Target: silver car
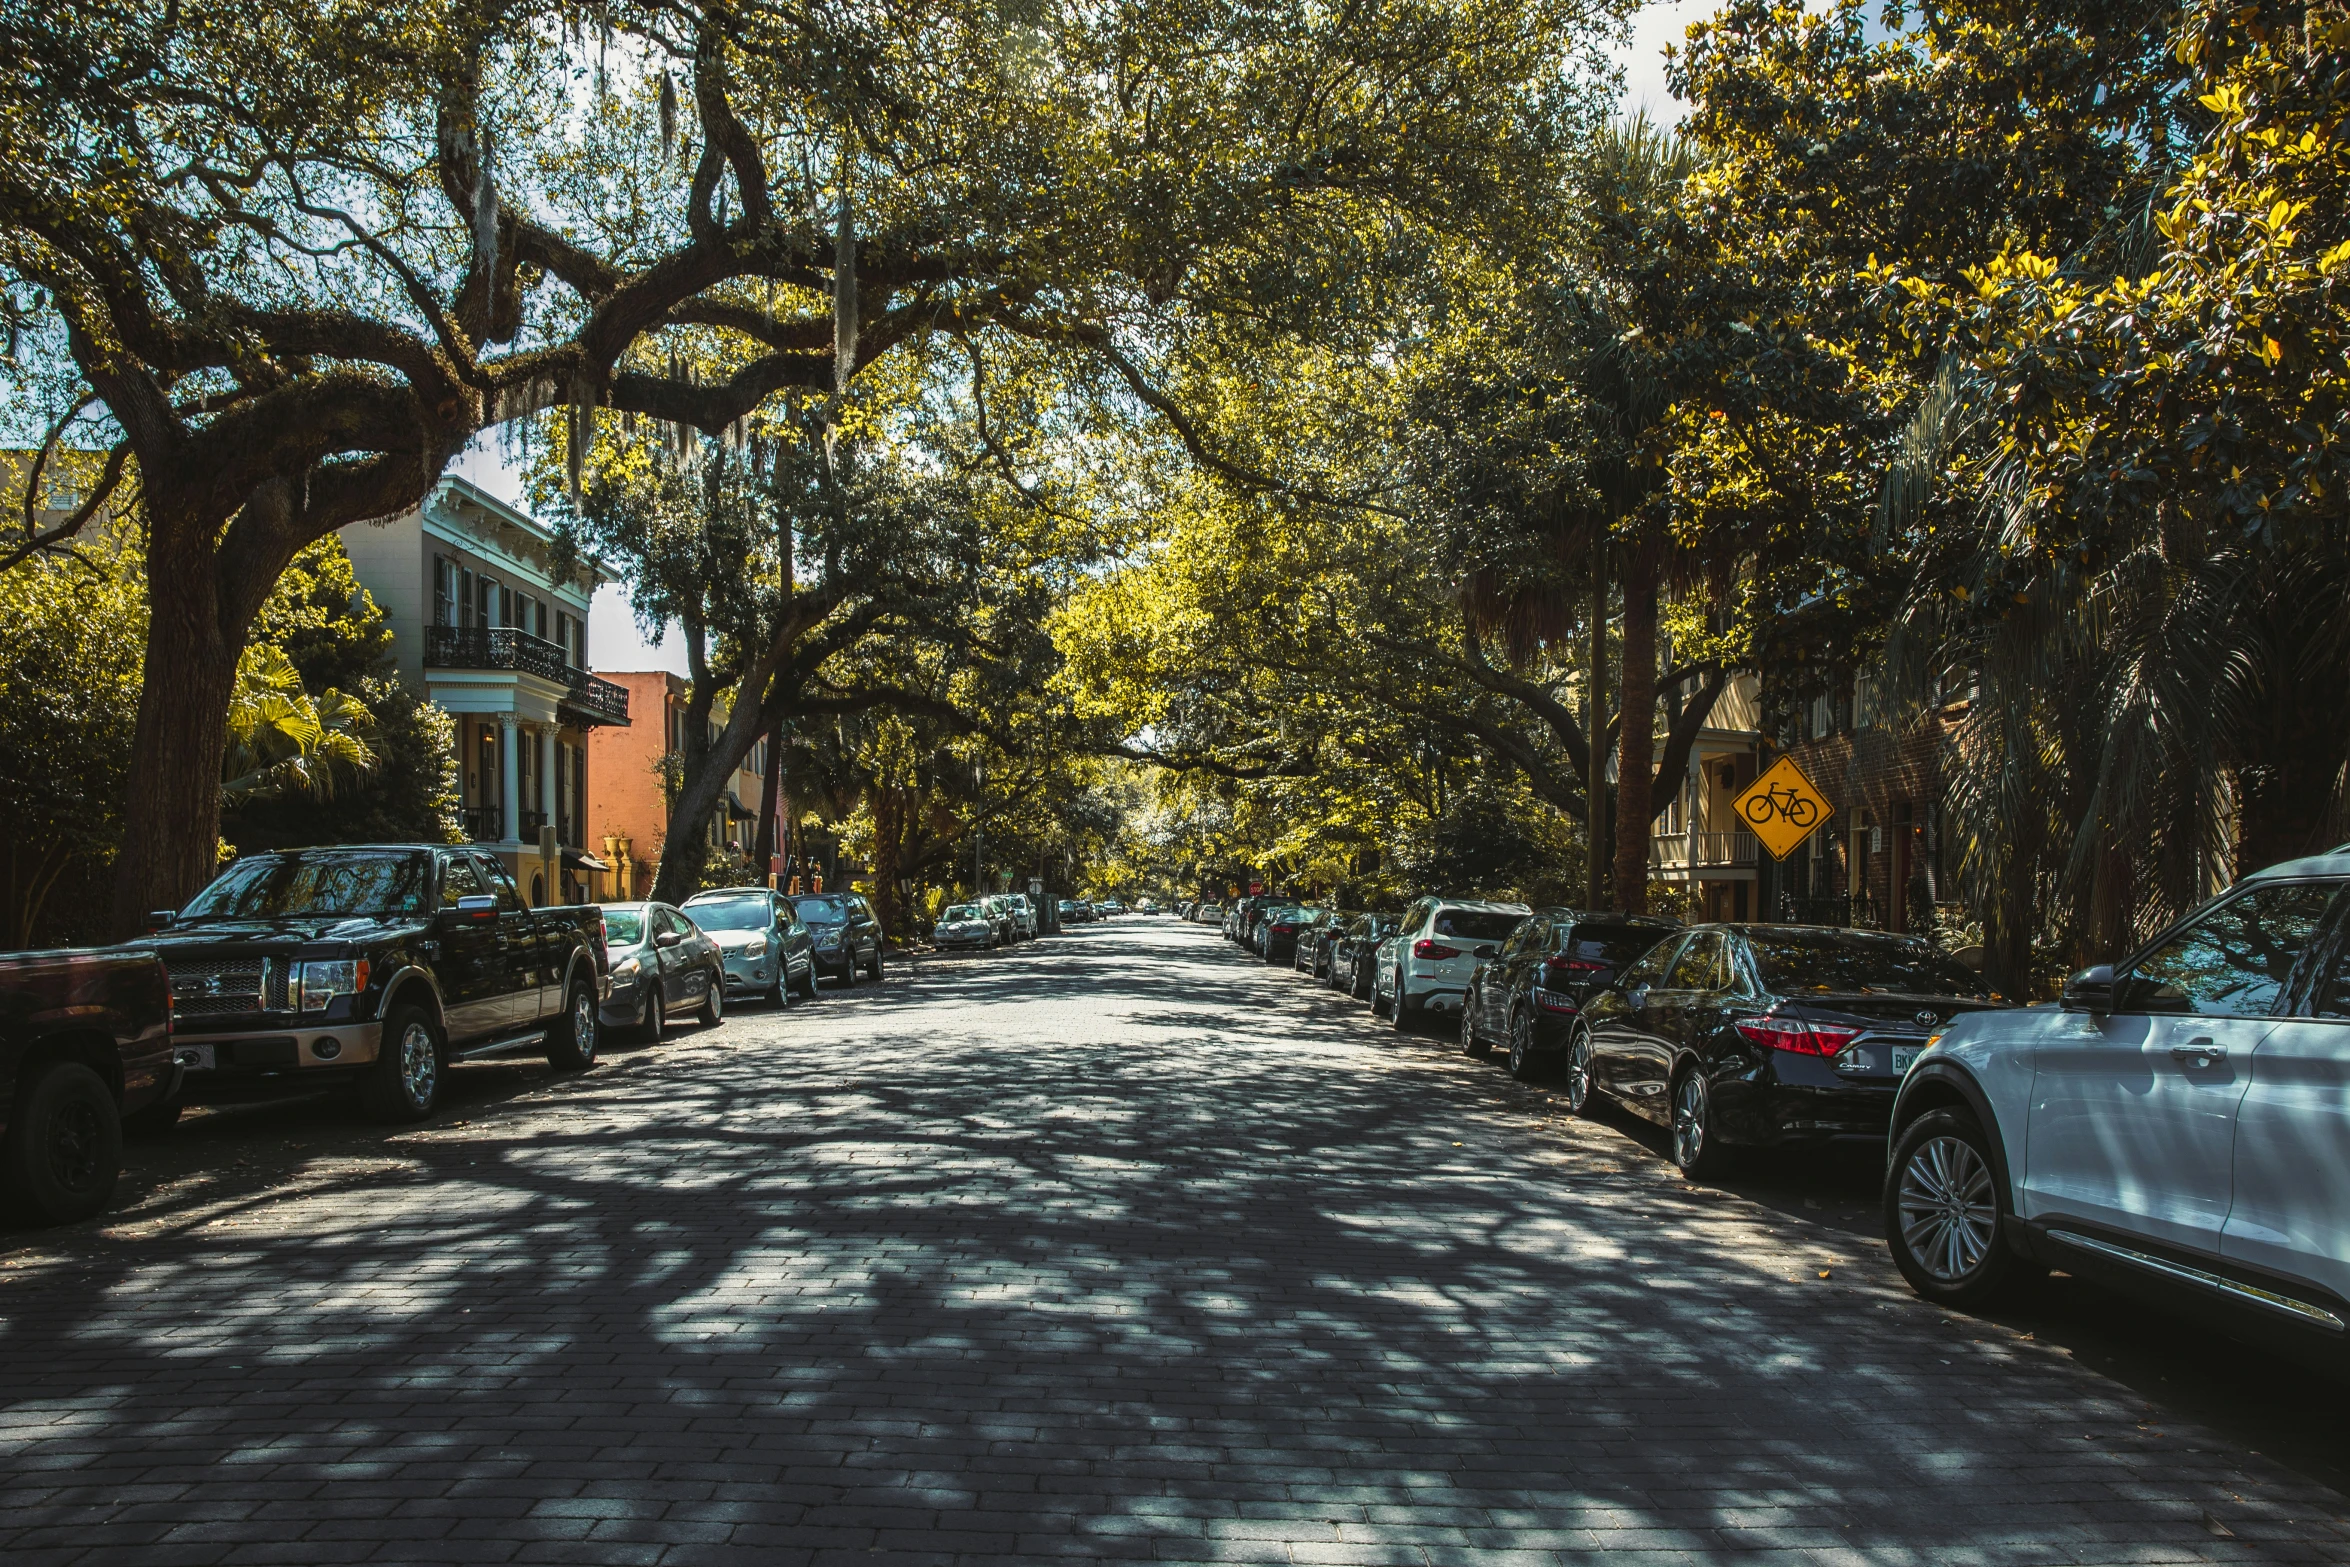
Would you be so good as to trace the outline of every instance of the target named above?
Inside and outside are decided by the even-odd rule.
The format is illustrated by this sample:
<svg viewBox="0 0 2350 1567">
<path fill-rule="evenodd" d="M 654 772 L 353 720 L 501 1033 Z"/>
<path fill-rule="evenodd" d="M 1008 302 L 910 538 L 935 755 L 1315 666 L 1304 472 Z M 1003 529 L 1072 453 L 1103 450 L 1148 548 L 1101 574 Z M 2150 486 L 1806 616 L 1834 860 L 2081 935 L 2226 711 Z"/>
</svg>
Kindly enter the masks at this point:
<svg viewBox="0 0 2350 1567">
<path fill-rule="evenodd" d="M 999 944 L 998 926 L 980 905 L 968 903 L 946 907 L 933 929 L 932 942 L 941 951 L 991 948 Z"/>
<path fill-rule="evenodd" d="M 708 890 L 689 899 L 682 909 L 712 940 L 723 957 L 723 985 L 730 995 L 759 998 L 782 1005 L 787 991 L 813 999 L 817 990 L 813 937 L 800 920 L 790 899 L 762 886 Z"/>
<path fill-rule="evenodd" d="M 705 1024 L 722 1022 L 725 1001 L 719 947 L 676 907 L 661 903 L 602 904 L 599 908 L 605 931 L 611 986 L 599 1012 L 604 1027 L 634 1029 L 642 1039 L 657 1041 L 663 1036 L 670 1014 L 696 1011 Z"/>
<path fill-rule="evenodd" d="M 1890 1250 L 1913 1288 L 1938 1304 L 1970 1309 L 2018 1276 L 2057 1267 L 2178 1302 L 2256 1335 L 2291 1339 L 2338 1363 L 2350 1357 L 2350 915 L 2350 852 L 2281 863 L 2249 877 L 2119 964 L 2083 970 L 2053 1006 L 1965 1014 L 1936 1034 L 1906 1074 L 1893 1111 L 1883 1209 Z"/>
</svg>

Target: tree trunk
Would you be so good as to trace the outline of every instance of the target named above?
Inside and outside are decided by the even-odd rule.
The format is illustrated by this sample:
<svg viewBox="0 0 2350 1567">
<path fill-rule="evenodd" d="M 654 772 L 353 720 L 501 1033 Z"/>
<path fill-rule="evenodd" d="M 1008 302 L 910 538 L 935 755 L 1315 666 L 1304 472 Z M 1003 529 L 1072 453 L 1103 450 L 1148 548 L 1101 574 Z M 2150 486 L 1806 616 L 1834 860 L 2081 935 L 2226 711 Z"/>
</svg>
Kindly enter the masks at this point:
<svg viewBox="0 0 2350 1567">
<path fill-rule="evenodd" d="M 877 919 L 885 940 L 898 934 L 899 899 L 897 883 L 903 825 L 901 791 L 890 785 L 877 785 L 874 792 L 873 808 L 874 826 L 873 898 Z"/>
<path fill-rule="evenodd" d="M 1646 913 L 1653 774 L 1659 570 L 1657 547 L 1652 541 L 1639 547 L 1629 564 L 1623 588 L 1624 613 L 1614 879 L 1616 907 L 1628 913 Z"/>
<path fill-rule="evenodd" d="M 1607 791 L 1603 764 L 1606 721 L 1607 615 L 1607 580 L 1603 545 L 1593 546 L 1593 579 L 1590 612 L 1590 636 L 1585 724 L 1589 762 L 1586 772 L 1588 907 L 1596 910 L 1607 906 L 1605 846 L 1607 842 Z"/>
<path fill-rule="evenodd" d="M 154 518 L 148 563 L 150 622 L 146 638 L 143 684 L 134 728 L 133 757 L 109 921 L 112 937 L 125 941 L 144 931 L 149 910 L 179 907 L 210 881 L 215 871 L 227 713 L 244 640 L 224 635 L 220 577 L 208 531 L 183 519 L 177 527 L 161 516 Z"/>
<path fill-rule="evenodd" d="M 767 755 L 763 778 L 759 820 L 755 841 L 755 865 L 762 878 L 771 875 L 776 848 L 776 826 L 779 798 L 783 732 L 782 722 L 779 718 L 770 726 L 767 737 Z"/>
</svg>

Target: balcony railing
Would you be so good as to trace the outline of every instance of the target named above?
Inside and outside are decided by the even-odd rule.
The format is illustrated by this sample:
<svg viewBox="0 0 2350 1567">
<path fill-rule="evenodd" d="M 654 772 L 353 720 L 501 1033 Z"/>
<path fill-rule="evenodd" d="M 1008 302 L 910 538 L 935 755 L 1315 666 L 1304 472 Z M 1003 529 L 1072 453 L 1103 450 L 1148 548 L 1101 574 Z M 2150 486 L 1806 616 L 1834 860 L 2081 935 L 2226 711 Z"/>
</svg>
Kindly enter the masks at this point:
<svg viewBox="0 0 2350 1567">
<path fill-rule="evenodd" d="M 502 808 L 497 806 L 467 807 L 462 811 L 464 833 L 470 841 L 478 843 L 491 843 L 502 841 Z"/>
<path fill-rule="evenodd" d="M 427 626 L 424 660 L 426 668 L 518 671 L 567 687 L 565 703 L 589 722 L 628 723 L 628 694 L 625 688 L 570 665 L 561 646 L 513 628 Z"/>
<path fill-rule="evenodd" d="M 1758 846 L 1754 834 L 1744 830 L 1653 834 L 1650 861 L 1653 869 L 1672 871 L 1696 871 L 1712 868 L 1752 868 L 1757 864 Z"/>
</svg>

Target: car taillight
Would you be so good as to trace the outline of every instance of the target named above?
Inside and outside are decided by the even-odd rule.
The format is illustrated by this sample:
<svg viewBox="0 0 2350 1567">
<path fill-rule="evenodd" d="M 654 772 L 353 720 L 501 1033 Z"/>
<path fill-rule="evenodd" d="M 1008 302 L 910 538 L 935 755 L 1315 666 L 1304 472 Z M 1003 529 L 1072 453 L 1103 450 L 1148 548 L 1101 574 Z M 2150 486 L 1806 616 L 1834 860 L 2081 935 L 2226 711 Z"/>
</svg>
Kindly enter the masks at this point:
<svg viewBox="0 0 2350 1567">
<path fill-rule="evenodd" d="M 1815 1024 L 1799 1019 L 1766 1016 L 1738 1022 L 1735 1026 L 1750 1041 L 1772 1049 L 1809 1055 L 1835 1056 L 1861 1031 L 1855 1028 Z"/>
<path fill-rule="evenodd" d="M 1544 978 L 1550 985 L 1564 985 L 1605 972 L 1605 964 L 1577 959 L 1551 959 L 1544 963 Z"/>
<path fill-rule="evenodd" d="M 1281 923 L 1276 923 L 1271 926 L 1272 931 L 1277 934 L 1293 934 L 1299 927 L 1291 924 Z"/>
<path fill-rule="evenodd" d="M 1412 949 L 1414 957 L 1429 960 L 1446 960 L 1460 956 L 1459 950 L 1427 938 L 1416 941 Z"/>
<path fill-rule="evenodd" d="M 1553 991 L 1538 989 L 1533 994 L 1538 1007 L 1545 1011 L 1562 1014 L 1575 1014 L 1579 1009 L 1578 1004 L 1568 996 Z"/>
</svg>

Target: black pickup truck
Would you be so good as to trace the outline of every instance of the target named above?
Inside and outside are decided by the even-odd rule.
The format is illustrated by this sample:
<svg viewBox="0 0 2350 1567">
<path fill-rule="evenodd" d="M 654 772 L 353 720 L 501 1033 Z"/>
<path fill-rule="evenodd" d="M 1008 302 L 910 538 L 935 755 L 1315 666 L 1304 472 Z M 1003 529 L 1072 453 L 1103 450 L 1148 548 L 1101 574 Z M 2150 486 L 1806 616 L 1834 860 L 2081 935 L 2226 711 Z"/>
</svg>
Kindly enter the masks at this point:
<svg viewBox="0 0 2350 1567">
<path fill-rule="evenodd" d="M 418 1120 L 431 1113 L 451 1062 L 539 1048 L 557 1068 L 579 1070 L 595 1063 L 599 1008 L 609 981 L 602 917 L 594 907 L 528 908 L 503 865 L 487 852 L 458 846 L 369 844 L 257 854 L 236 862 L 179 911 L 157 913 L 139 947 L 159 954 L 168 973 L 185 1102 L 238 1102 L 348 1085 L 372 1115 L 388 1121 Z"/>
<path fill-rule="evenodd" d="M 21 953 L 0 958 L 0 1185 L 11 1206 L 36 1222 L 57 1223 L 86 1218 L 106 1208 L 119 1175 L 124 1120 L 152 1122 L 157 1106 L 171 1103 L 180 1075 L 173 1058 L 170 1012 L 164 970 L 151 951 L 58 950 Z"/>
</svg>

